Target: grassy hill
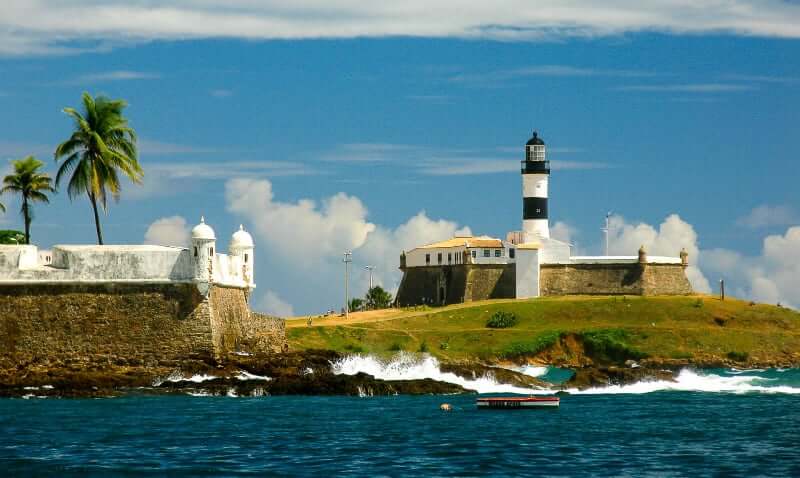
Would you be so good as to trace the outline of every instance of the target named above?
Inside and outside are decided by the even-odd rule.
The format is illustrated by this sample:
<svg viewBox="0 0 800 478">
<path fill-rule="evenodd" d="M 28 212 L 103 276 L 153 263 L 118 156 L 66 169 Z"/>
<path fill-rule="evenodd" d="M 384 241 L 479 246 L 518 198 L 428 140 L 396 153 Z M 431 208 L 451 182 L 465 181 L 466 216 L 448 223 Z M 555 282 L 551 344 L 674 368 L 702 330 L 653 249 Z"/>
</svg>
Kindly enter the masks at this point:
<svg viewBox="0 0 800 478">
<path fill-rule="evenodd" d="M 800 363 L 800 313 L 789 309 L 732 299 L 721 300 L 708 296 L 674 297 L 551 297 L 528 300 L 507 300 L 479 302 L 422 310 L 405 309 L 351 314 L 348 320 L 336 317 L 315 320 L 310 328 L 304 318 L 287 321 L 287 335 L 293 350 L 314 348 L 380 354 L 398 351 L 426 351 L 445 360 L 463 360 L 537 362 L 580 360 L 581 353 L 610 362 L 620 362 L 626 359 L 678 360 L 703 363 L 719 360 L 755 364 Z M 487 328 L 486 323 L 496 311 L 511 312 L 518 320 L 513 327 L 501 329 Z"/>
</svg>

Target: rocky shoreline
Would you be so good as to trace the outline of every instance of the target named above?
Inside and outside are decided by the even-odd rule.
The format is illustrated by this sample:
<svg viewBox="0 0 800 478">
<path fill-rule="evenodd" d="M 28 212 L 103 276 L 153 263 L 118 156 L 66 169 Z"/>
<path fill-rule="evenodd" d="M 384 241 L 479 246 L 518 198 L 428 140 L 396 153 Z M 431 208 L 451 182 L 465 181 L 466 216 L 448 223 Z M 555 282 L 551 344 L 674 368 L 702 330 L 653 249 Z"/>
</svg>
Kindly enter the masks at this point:
<svg viewBox="0 0 800 478">
<path fill-rule="evenodd" d="M 123 396 L 129 394 L 171 394 L 217 396 L 317 395 L 371 396 L 405 394 L 455 394 L 476 392 L 457 384 L 427 378 L 412 380 L 381 380 L 365 373 L 350 375 L 334 373 L 331 365 L 345 356 L 337 352 L 326 350 L 309 350 L 300 352 L 259 356 L 230 354 L 224 361 L 194 358 L 177 364 L 160 364 L 153 366 L 118 364 L 55 364 L 33 367 L 6 367 L 0 370 L 0 397 L 62 397 L 66 398 Z M 442 362 L 439 371 L 453 374 L 468 381 L 490 376 L 498 383 L 522 388 L 555 390 L 582 389 L 612 385 L 624 385 L 651 380 L 674 381 L 679 371 L 685 368 L 790 367 L 796 363 L 741 363 L 715 358 L 703 361 L 645 359 L 639 362 L 629 360 L 622 364 L 591 364 L 584 357 L 579 364 L 558 363 L 574 372 L 571 378 L 560 384 L 552 384 L 507 368 L 478 362 Z"/>
</svg>

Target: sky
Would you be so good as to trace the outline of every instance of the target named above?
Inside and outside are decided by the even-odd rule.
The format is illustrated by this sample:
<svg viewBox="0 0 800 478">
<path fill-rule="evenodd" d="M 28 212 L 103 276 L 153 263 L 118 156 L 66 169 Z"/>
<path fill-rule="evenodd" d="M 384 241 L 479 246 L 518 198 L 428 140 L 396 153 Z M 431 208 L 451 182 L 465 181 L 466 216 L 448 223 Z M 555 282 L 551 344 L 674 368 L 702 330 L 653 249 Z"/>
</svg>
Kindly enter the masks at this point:
<svg viewBox="0 0 800 478">
<path fill-rule="evenodd" d="M 31 154 L 46 162 L 50 175 L 57 169 L 52 152 L 73 127 L 61 108 L 79 105 L 82 91 L 126 99 L 126 114 L 137 133 L 144 185 L 124 185 L 120 203 L 112 203 L 102 221 L 107 243 L 183 244 L 202 214 L 216 230 L 221 251 L 240 223 L 253 233 L 256 245 L 254 308 L 281 315 L 316 313 L 341 307 L 344 298 L 342 252 L 353 249 L 352 291 L 363 295 L 369 277 L 363 266 L 375 265 L 375 280 L 391 291 L 399 285 L 399 252 L 458 233 L 500 236 L 521 228 L 521 182 L 518 170 L 525 143 L 535 128 L 546 142 L 552 167 L 549 208 L 554 236 L 573 242 L 576 253 L 600 254 L 605 213 L 612 212 L 611 253 L 631 255 L 644 243 L 650 253 L 676 255 L 682 246 L 690 251 L 690 280 L 697 291 L 716 292 L 720 278 L 732 294 L 759 301 L 800 307 L 800 208 L 796 140 L 800 131 L 800 3 L 774 0 L 649 1 L 453 1 L 358 2 L 350 0 L 308 1 L 102 1 L 6 0 L 0 13 L 0 172 L 11 170 L 9 161 Z M 96 240 L 89 202 L 61 193 L 37 208 L 31 239 L 42 247 Z M 0 228 L 22 228 L 17 199 L 4 194 Z"/>
</svg>

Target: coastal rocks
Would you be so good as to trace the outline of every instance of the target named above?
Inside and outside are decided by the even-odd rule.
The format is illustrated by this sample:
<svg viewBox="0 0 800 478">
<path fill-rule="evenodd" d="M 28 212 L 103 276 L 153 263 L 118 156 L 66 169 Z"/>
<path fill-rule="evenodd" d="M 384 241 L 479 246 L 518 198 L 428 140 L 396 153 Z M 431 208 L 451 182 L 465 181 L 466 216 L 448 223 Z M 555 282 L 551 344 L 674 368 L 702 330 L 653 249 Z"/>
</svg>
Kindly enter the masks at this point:
<svg viewBox="0 0 800 478">
<path fill-rule="evenodd" d="M 644 381 L 675 381 L 675 372 L 665 369 L 658 369 L 639 367 L 634 368 L 612 366 L 608 367 L 592 367 L 578 368 L 574 370 L 574 375 L 560 387 L 564 389 L 576 388 L 582 390 L 590 388 L 607 386 L 612 385 L 626 385 Z"/>
<path fill-rule="evenodd" d="M 446 362 L 440 364 L 440 371 L 446 373 L 452 373 L 468 380 L 474 380 L 488 376 L 492 377 L 500 384 L 510 385 L 522 388 L 544 388 L 549 386 L 549 384 L 534 377 L 510 370 L 505 368 L 497 367 L 475 362 Z"/>
<path fill-rule="evenodd" d="M 0 397 L 108 397 L 131 393 L 154 394 L 174 393 L 200 395 L 253 396 L 274 395 L 349 395 L 360 396 L 410 394 L 449 394 L 470 392 L 460 386 L 428 379 L 412 380 L 381 380 L 367 374 L 335 375 L 331 369 L 331 363 L 342 357 L 334 351 L 310 350 L 308 351 L 268 355 L 230 354 L 221 361 L 188 359 L 170 365 L 162 363 L 153 366 L 107 363 L 53 362 L 33 364 L 6 364 L 0 372 Z"/>
</svg>

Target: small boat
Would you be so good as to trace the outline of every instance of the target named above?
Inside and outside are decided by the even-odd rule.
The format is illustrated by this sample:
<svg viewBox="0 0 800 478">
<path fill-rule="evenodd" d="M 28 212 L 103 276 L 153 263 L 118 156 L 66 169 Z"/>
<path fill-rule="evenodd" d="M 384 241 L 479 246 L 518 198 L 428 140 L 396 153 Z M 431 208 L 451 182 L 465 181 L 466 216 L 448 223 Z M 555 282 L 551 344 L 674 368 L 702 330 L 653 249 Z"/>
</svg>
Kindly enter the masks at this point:
<svg viewBox="0 0 800 478">
<path fill-rule="evenodd" d="M 476 404 L 479 409 L 483 408 L 488 409 L 507 409 L 530 408 L 546 408 L 559 407 L 560 403 L 560 398 L 555 396 L 531 396 L 527 397 L 494 397 L 478 398 Z"/>
</svg>

